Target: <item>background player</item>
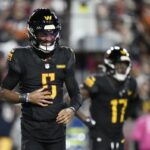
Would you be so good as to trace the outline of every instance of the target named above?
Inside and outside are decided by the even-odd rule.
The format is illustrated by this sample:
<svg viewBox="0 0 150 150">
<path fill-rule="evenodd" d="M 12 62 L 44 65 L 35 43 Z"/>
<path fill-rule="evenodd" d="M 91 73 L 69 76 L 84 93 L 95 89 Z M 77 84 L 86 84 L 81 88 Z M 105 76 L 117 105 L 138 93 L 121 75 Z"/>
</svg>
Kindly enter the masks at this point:
<svg viewBox="0 0 150 150">
<path fill-rule="evenodd" d="M 99 74 L 90 76 L 85 79 L 81 92 L 84 98 L 91 97 L 91 103 L 90 111 L 92 119 L 84 114 L 78 111 L 78 116 L 89 126 L 90 136 L 92 144 L 92 150 L 110 150 L 114 149 L 123 150 L 125 141 L 123 135 L 123 125 L 128 116 L 136 117 L 135 116 L 136 109 L 139 104 L 139 100 L 137 90 L 137 85 L 135 79 L 130 75 L 131 67 L 131 60 L 128 53 L 126 49 L 116 46 L 107 50 L 104 57 L 104 64 L 106 68 L 106 72 Z"/>
</svg>

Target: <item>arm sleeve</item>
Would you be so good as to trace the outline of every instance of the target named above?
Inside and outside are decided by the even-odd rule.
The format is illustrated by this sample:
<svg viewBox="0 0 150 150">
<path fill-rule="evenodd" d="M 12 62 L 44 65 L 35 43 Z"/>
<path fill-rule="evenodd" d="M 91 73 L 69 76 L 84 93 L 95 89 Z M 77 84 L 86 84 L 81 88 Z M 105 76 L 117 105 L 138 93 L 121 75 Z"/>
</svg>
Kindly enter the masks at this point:
<svg viewBox="0 0 150 150">
<path fill-rule="evenodd" d="M 130 104 L 130 110 L 129 108 L 130 112 L 129 110 L 130 116 L 132 119 L 136 119 L 139 115 L 139 113 L 142 108 L 142 102 L 140 98 L 137 85 L 136 80 L 134 83 L 134 93 L 131 99 Z"/>
<path fill-rule="evenodd" d="M 138 92 L 132 100 L 131 103 L 130 116 L 132 119 L 136 119 L 139 115 L 139 113 L 142 108 L 141 109 L 142 105 L 142 102 L 138 94 Z"/>
<path fill-rule="evenodd" d="M 75 67 L 75 57 L 73 53 L 72 52 L 69 60 L 67 66 L 65 81 L 66 87 L 68 92 L 71 99 L 70 106 L 75 108 L 75 110 L 78 110 L 81 105 L 81 97 L 79 87 L 77 82 L 75 78 L 74 65 Z"/>
<path fill-rule="evenodd" d="M 16 86 L 19 81 L 20 77 L 18 73 L 11 69 L 9 69 L 7 76 L 5 78 L 2 83 L 2 88 L 8 89 L 11 90 Z"/>
</svg>

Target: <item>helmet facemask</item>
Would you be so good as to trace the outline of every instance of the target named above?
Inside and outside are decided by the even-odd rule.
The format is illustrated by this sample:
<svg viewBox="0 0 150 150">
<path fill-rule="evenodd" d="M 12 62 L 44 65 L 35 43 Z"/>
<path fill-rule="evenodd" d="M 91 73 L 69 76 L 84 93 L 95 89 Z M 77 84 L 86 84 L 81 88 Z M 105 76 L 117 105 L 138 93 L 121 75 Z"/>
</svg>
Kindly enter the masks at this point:
<svg viewBox="0 0 150 150">
<path fill-rule="evenodd" d="M 51 30 L 40 30 L 36 31 L 35 37 L 36 39 L 36 44 L 35 48 L 36 48 L 41 51 L 45 53 L 49 53 L 49 52 L 53 51 L 56 45 L 57 40 L 58 42 L 59 36 L 59 30 L 55 29 Z"/>
<path fill-rule="evenodd" d="M 115 64 L 115 73 L 113 75 L 114 78 L 119 81 L 125 81 L 130 72 L 131 68 L 131 64 L 130 66 L 129 62 L 119 62 Z"/>
</svg>

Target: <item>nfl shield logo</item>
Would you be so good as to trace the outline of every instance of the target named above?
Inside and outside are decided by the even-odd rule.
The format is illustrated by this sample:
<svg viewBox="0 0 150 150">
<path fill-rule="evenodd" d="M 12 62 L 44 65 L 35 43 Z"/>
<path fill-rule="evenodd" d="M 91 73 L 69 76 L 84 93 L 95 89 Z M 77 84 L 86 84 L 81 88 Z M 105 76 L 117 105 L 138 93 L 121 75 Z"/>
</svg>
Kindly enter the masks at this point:
<svg viewBox="0 0 150 150">
<path fill-rule="evenodd" d="M 45 69 L 49 69 L 50 68 L 50 64 L 45 64 Z"/>
</svg>

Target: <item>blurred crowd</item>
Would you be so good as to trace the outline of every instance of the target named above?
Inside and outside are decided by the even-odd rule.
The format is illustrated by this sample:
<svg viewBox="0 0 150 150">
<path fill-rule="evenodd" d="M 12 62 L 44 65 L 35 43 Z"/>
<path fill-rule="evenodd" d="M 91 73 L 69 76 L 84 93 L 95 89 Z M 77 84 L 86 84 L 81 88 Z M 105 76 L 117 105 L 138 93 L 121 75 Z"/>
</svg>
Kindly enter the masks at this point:
<svg viewBox="0 0 150 150">
<path fill-rule="evenodd" d="M 52 8 L 60 18 L 63 30 L 62 29 L 60 42 L 65 45 L 72 47 L 76 54 L 77 59 L 76 68 L 76 74 L 78 82 L 82 82 L 85 76 L 89 73 L 98 72 L 99 70 L 98 65 L 103 64 L 103 53 L 111 46 L 118 45 L 128 49 L 133 62 L 132 67 L 133 68 L 132 73 L 137 79 L 140 97 L 143 101 L 142 109 L 139 113 L 141 117 L 150 112 L 150 40 L 150 0 L 39 0 L 0 0 L 0 80 L 1 82 L 7 72 L 7 67 L 6 60 L 8 52 L 13 48 L 28 45 L 27 34 L 27 28 L 26 23 L 29 15 L 35 8 Z M 0 102 L 0 145 L 4 141 L 8 143 L 7 146 L 12 147 L 16 150 L 20 150 L 19 140 L 20 133 L 18 125 L 20 114 L 20 106 L 15 106 L 8 103 Z M 134 125 L 129 123 L 126 130 L 128 131 Z M 126 150 L 133 149 L 133 147 L 129 143 Z M 84 139 L 82 135 L 80 138 Z"/>
</svg>

